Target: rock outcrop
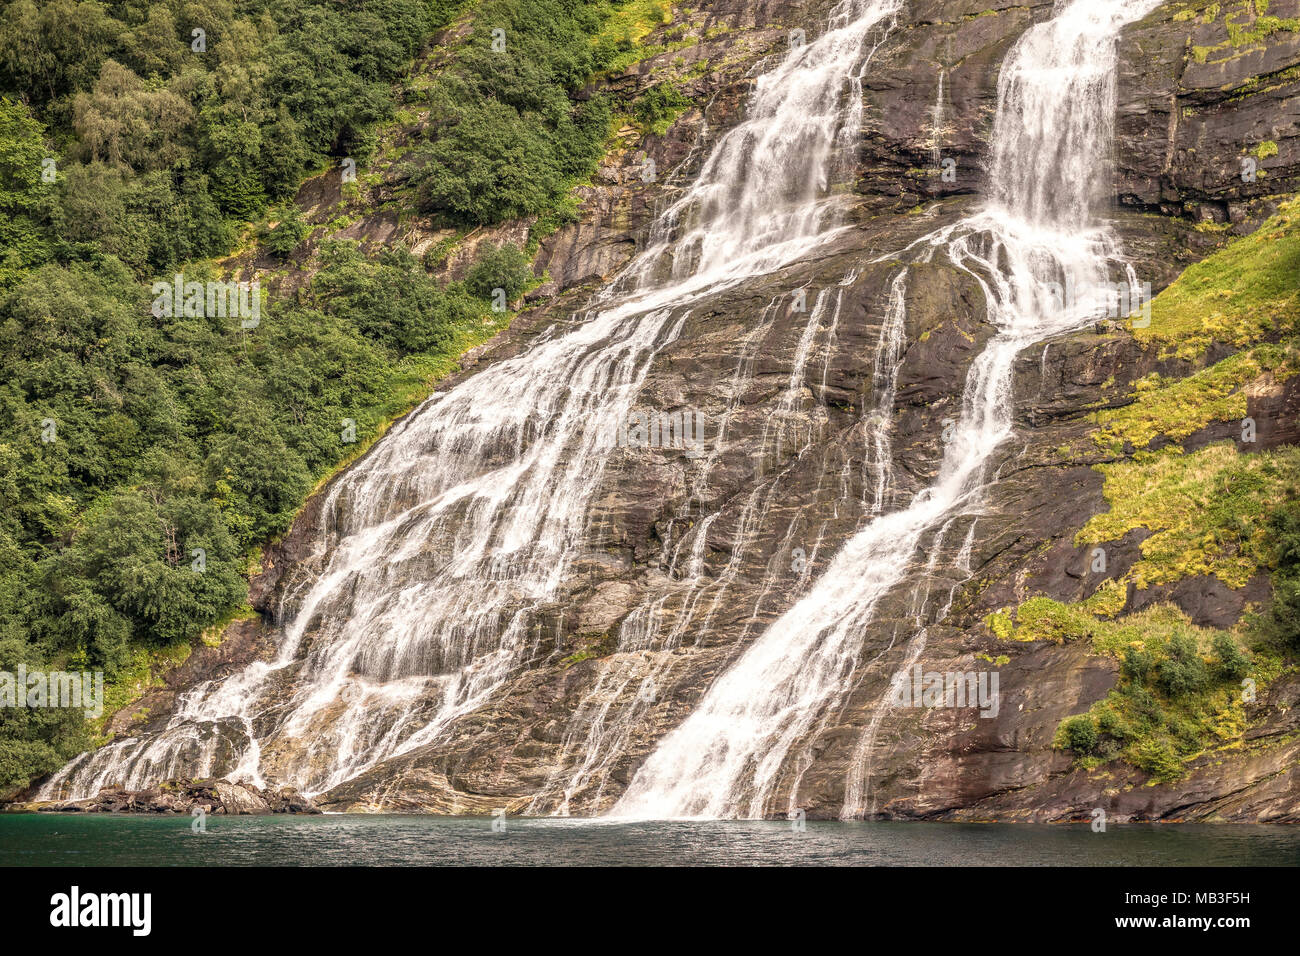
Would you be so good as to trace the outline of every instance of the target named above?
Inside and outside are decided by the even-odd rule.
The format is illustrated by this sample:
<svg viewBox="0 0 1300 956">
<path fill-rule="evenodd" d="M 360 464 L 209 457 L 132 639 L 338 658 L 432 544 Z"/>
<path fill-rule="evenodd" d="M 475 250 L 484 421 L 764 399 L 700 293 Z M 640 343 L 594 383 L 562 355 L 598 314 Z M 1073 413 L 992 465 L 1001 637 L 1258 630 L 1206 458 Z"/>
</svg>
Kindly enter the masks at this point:
<svg viewBox="0 0 1300 956">
<path fill-rule="evenodd" d="M 119 786 L 104 786 L 96 796 L 84 800 L 31 803 L 16 808 L 41 812 L 78 813 L 150 813 L 191 815 L 196 809 L 211 815 L 318 814 L 322 812 L 310 799 L 291 787 L 262 789 L 245 783 L 232 783 L 220 778 L 190 781 L 168 780 L 156 787 L 142 790 L 127 790 Z"/>
</svg>

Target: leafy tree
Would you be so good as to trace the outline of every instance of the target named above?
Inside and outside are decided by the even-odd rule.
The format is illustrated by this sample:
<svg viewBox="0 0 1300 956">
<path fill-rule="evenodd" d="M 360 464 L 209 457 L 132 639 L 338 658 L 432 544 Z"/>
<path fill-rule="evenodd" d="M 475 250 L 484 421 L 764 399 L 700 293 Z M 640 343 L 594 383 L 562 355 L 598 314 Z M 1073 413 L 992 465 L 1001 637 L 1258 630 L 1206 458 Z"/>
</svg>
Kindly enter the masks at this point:
<svg viewBox="0 0 1300 956">
<path fill-rule="evenodd" d="M 13 284 L 25 269 L 44 260 L 49 255 L 49 244 L 44 232 L 49 216 L 51 187 L 42 181 L 42 162 L 46 157 L 42 128 L 25 107 L 4 98 L 0 100 L 0 251 L 0 289 Z"/>
<path fill-rule="evenodd" d="M 1193 637 L 1186 634 L 1177 634 L 1170 639 L 1166 646 L 1166 657 L 1157 664 L 1157 680 L 1162 690 L 1174 698 L 1200 692 L 1208 686 L 1209 680 L 1208 670 Z"/>
<path fill-rule="evenodd" d="M 518 246 L 506 243 L 499 246 L 488 241 L 480 246 L 477 260 L 466 276 L 465 285 L 470 293 L 482 299 L 492 299 L 497 288 L 504 289 L 507 302 L 513 302 L 524 292 L 534 278 L 529 258 Z"/>
<path fill-rule="evenodd" d="M 1218 633 L 1213 640 L 1213 651 L 1215 662 L 1215 675 L 1219 680 L 1234 681 L 1244 677 L 1251 669 L 1251 660 L 1241 649 L 1232 636 L 1226 633 Z"/>
<path fill-rule="evenodd" d="M 310 232 L 310 227 L 302 218 L 297 206 L 291 206 L 275 227 L 268 232 L 264 240 L 264 248 L 282 261 L 287 260 L 292 252 L 297 248 Z"/>
<path fill-rule="evenodd" d="M 1089 754 L 1095 750 L 1098 740 L 1098 734 L 1096 725 L 1088 715 L 1080 715 L 1070 719 L 1063 725 L 1067 744 L 1069 748 L 1080 754 Z"/>
</svg>

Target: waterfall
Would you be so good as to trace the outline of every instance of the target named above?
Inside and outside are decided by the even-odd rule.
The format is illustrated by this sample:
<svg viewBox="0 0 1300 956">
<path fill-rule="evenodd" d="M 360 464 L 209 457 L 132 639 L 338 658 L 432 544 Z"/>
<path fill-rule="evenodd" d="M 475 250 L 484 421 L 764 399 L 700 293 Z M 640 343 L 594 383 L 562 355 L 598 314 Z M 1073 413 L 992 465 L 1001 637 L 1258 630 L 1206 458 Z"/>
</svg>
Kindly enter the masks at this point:
<svg viewBox="0 0 1300 956">
<path fill-rule="evenodd" d="M 924 258 L 940 254 L 979 283 L 996 333 L 969 367 L 959 418 L 946 445 L 937 480 L 899 510 L 875 516 L 841 548 L 817 583 L 727 668 L 688 717 L 660 741 L 611 812 L 613 816 L 637 818 L 760 817 L 773 810 L 781 774 L 794 747 L 852 690 L 878 602 L 908 573 L 926 530 L 978 506 L 992 454 L 1011 434 L 1011 369 L 1016 355 L 1030 344 L 1080 327 L 1117 305 L 1108 283 L 1112 270 L 1127 270 L 1110 233 L 1096 217 L 1111 180 L 1108 163 L 1115 104 L 1116 43 L 1121 28 L 1158 6 L 1158 0 L 1061 0 L 1049 21 L 1031 27 L 1016 43 L 1000 71 L 988 200 L 979 213 L 921 239 L 907 251 Z M 867 785 L 850 770 L 843 817 L 861 816 Z M 924 649 L 923 628 L 907 641 L 904 658 L 915 661 Z M 851 763 L 858 773 L 868 765 L 860 752 Z M 790 790 L 784 810 L 795 806 L 797 792 Z"/>
<path fill-rule="evenodd" d="M 292 784 L 310 794 L 326 791 L 381 761 L 439 739 L 457 718 L 482 705 L 531 659 L 540 641 L 536 609 L 556 600 L 588 534 L 589 504 L 601 482 L 619 423 L 624 423 L 654 357 L 676 337 L 694 302 L 805 256 L 835 232 L 836 200 L 829 189 L 861 127 L 861 68 L 892 23 L 903 0 L 840 0 L 820 37 L 792 47 L 755 83 L 744 121 L 714 142 L 697 179 L 656 219 L 646 248 L 596 297 L 593 310 L 567 334 L 539 337 L 529 348 L 426 400 L 332 486 L 321 508 L 322 528 L 315 543 L 315 576 L 285 596 L 275 657 L 185 693 L 167 727 L 156 733 L 120 739 L 70 762 L 41 789 L 41 799 L 87 797 L 109 783 L 140 789 L 170 777 L 223 776 L 260 784 Z"/>
</svg>

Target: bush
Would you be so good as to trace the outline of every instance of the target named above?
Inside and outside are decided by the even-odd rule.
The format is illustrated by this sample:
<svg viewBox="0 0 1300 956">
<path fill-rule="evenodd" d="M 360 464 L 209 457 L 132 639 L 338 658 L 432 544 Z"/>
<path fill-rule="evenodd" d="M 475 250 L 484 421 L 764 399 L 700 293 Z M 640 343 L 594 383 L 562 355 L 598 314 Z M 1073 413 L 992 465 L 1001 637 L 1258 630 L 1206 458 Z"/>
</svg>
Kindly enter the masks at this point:
<svg viewBox="0 0 1300 956">
<path fill-rule="evenodd" d="M 403 247 L 385 249 L 373 260 L 365 258 L 355 242 L 336 241 L 325 244 L 320 255 L 324 266 L 313 282 L 312 291 L 317 306 L 346 320 L 374 342 L 400 352 L 423 352 L 447 347 L 452 341 L 454 329 L 482 313 L 482 306 L 456 287 L 444 290 L 435 279 L 425 274 L 419 260 Z"/>
<path fill-rule="evenodd" d="M 277 225 L 267 233 L 263 241 L 264 248 L 281 261 L 287 260 L 293 251 L 298 247 L 311 231 L 309 226 L 302 218 L 296 206 L 291 206 Z"/>
<path fill-rule="evenodd" d="M 485 243 L 480 246 L 478 258 L 474 266 L 468 272 L 465 283 L 467 291 L 478 298 L 492 300 L 497 289 L 504 290 L 507 303 L 516 301 L 523 293 L 534 278 L 528 256 L 518 247 L 509 243 L 498 246 L 491 243 Z"/>
<path fill-rule="evenodd" d="M 1157 681 L 1161 689 L 1171 697 L 1178 698 L 1205 691 L 1209 683 L 1208 669 L 1200 655 L 1196 640 L 1189 635 L 1179 634 L 1171 638 L 1166 647 L 1166 658 L 1157 665 Z"/>
<path fill-rule="evenodd" d="M 1150 739 L 1142 742 L 1131 750 L 1131 760 L 1135 765 L 1151 774 L 1159 780 L 1170 781 L 1178 779 L 1183 774 L 1183 764 L 1168 741 L 1163 739 Z"/>
<path fill-rule="evenodd" d="M 1274 542 L 1276 563 L 1272 578 L 1273 591 L 1272 600 L 1261 621 L 1261 629 L 1265 637 L 1275 640 L 1291 650 L 1300 651 L 1300 501 L 1291 500 L 1278 509 L 1270 519 L 1269 530 Z"/>
<path fill-rule="evenodd" d="M 633 109 L 633 115 L 646 129 L 655 134 L 662 135 L 681 112 L 691 105 L 691 100 L 684 95 L 671 83 L 661 83 L 646 91 L 636 102 Z"/>
<path fill-rule="evenodd" d="M 1152 655 L 1141 646 L 1132 646 L 1125 648 L 1121 667 L 1123 676 L 1127 679 L 1136 683 L 1145 683 L 1153 670 L 1154 664 Z"/>
<path fill-rule="evenodd" d="M 1088 715 L 1079 715 L 1066 721 L 1063 726 L 1066 743 L 1069 748 L 1079 754 L 1090 754 L 1095 750 L 1098 742 L 1098 734 L 1096 725 Z"/>
<path fill-rule="evenodd" d="M 1220 633 L 1214 638 L 1212 647 L 1215 661 L 1215 677 L 1222 681 L 1236 681 L 1243 677 L 1250 671 L 1251 663 L 1249 658 L 1240 648 L 1232 636 L 1226 633 Z"/>
<path fill-rule="evenodd" d="M 1121 740 L 1130 736 L 1130 730 L 1121 716 L 1113 710 L 1108 708 L 1101 711 L 1098 717 L 1098 728 L 1100 732 Z"/>
</svg>

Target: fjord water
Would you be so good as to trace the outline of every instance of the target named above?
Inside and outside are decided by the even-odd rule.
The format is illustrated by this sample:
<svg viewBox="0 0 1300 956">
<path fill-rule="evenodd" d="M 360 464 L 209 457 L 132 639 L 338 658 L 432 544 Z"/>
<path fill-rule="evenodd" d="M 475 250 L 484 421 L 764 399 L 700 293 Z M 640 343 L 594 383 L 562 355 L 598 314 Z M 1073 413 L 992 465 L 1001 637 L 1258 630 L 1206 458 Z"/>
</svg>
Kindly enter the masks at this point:
<svg viewBox="0 0 1300 956">
<path fill-rule="evenodd" d="M 960 413 L 948 438 L 937 481 L 898 510 L 877 515 L 844 545 L 815 584 L 720 676 L 685 720 L 660 741 L 610 815 L 636 819 L 760 817 L 798 807 L 798 776 L 785 793 L 775 792 L 793 750 L 854 686 L 875 608 L 910 568 L 924 532 L 978 508 L 994 452 L 1011 434 L 1011 368 L 1016 355 L 1029 345 L 1077 328 L 1115 309 L 1111 277 L 1136 282 L 1098 214 L 1110 183 L 1108 162 L 1115 103 L 1116 42 L 1121 28 L 1157 6 L 1159 0 L 1064 0 L 1046 22 L 1030 27 L 1009 53 L 1000 71 L 988 197 L 981 212 L 919 240 L 907 252 L 926 263 L 940 256 L 979 282 L 995 334 L 970 366 Z M 871 814 L 870 765 L 875 733 L 891 695 L 884 687 L 873 718 L 863 730 L 846 775 L 842 816 L 849 820 Z M 924 652 L 926 635 L 919 607 L 899 673 Z"/>
<path fill-rule="evenodd" d="M 1113 825 L 1095 834 L 1089 826 L 808 822 L 802 831 L 779 821 L 666 821 L 612 822 L 550 818 L 508 819 L 504 830 L 493 830 L 491 818 L 372 815 L 329 815 L 309 817 L 208 817 L 206 832 L 194 833 L 189 817 L 161 816 L 0 814 L 0 866 L 402 865 L 631 866 L 687 865 L 952 866 L 1293 866 L 1300 857 L 1300 831 L 1284 825 Z"/>
<path fill-rule="evenodd" d="M 591 312 L 571 332 L 543 335 L 519 356 L 493 364 L 449 391 L 437 393 L 398 425 L 327 491 L 310 576 L 287 589 L 276 615 L 279 627 L 275 658 L 188 691 L 165 730 L 122 739 L 73 761 L 42 787 L 41 799 L 88 797 L 108 783 L 141 789 L 172 777 L 219 776 L 322 793 L 389 757 L 437 740 L 457 718 L 485 704 L 535 650 L 542 638 L 536 609 L 554 600 L 582 547 L 593 495 L 600 484 L 619 423 L 625 422 L 652 360 L 676 336 L 695 301 L 803 257 L 835 231 L 834 204 L 828 187 L 861 127 L 861 67 L 903 0 L 841 0 L 820 37 L 792 48 L 757 82 L 743 122 L 713 143 L 699 173 L 655 223 L 646 249 L 598 296 Z"/>
</svg>

